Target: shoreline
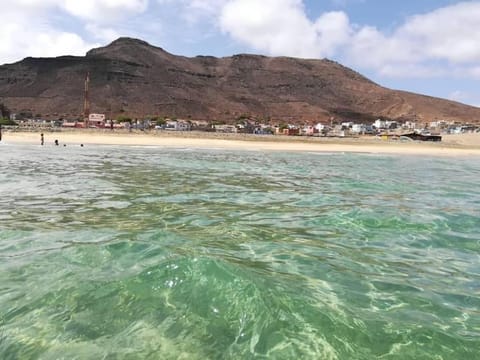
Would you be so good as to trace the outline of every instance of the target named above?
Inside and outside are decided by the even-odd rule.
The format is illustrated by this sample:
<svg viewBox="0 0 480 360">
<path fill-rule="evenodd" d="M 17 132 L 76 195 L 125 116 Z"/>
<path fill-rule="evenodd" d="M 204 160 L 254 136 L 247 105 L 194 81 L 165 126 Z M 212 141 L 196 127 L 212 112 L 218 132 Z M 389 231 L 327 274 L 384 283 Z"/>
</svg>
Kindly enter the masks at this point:
<svg viewBox="0 0 480 360">
<path fill-rule="evenodd" d="M 58 139 L 61 145 L 110 145 L 133 146 L 157 146 L 169 148 L 187 148 L 269 151 L 304 152 L 335 152 L 385 154 L 443 156 L 480 156 L 480 133 L 455 135 L 444 135 L 444 141 L 438 143 L 383 140 L 372 137 L 345 138 L 303 137 L 273 136 L 242 134 L 235 134 L 192 132 L 171 132 L 159 131 L 143 132 L 139 131 L 131 132 L 120 130 L 111 131 L 98 129 L 86 130 L 63 130 L 57 131 L 49 131 L 43 130 L 45 137 L 45 146 L 54 146 L 54 140 Z M 2 143 L 11 144 L 40 145 L 40 131 L 4 131 Z"/>
</svg>

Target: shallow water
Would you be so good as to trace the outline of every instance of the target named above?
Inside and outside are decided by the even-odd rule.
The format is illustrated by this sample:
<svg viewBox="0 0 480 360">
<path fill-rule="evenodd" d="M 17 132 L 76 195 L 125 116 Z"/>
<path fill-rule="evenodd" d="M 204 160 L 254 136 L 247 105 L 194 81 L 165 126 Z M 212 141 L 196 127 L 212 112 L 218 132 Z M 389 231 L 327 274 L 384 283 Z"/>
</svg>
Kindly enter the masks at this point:
<svg viewBox="0 0 480 360">
<path fill-rule="evenodd" d="M 480 159 L 399 157 L 362 154 L 294 154 L 130 147 L 51 147 L 0 145 L 0 359 L 300 359 L 475 359 L 480 346 Z"/>
</svg>

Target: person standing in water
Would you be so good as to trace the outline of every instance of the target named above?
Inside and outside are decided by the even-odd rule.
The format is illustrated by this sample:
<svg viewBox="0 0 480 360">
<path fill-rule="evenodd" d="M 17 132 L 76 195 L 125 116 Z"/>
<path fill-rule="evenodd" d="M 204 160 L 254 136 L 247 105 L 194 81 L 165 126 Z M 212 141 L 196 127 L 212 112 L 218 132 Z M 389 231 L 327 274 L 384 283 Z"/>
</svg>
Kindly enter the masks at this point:
<svg viewBox="0 0 480 360">
<path fill-rule="evenodd" d="M 41 137 L 40 142 L 41 140 L 41 146 L 45 145 L 44 144 L 44 135 L 42 132 L 40 136 Z"/>
</svg>

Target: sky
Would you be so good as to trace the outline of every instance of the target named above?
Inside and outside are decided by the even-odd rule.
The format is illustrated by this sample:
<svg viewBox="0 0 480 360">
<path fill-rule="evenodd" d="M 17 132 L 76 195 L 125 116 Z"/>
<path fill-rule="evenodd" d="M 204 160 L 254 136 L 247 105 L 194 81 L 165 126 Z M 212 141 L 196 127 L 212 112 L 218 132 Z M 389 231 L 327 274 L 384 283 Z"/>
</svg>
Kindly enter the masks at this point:
<svg viewBox="0 0 480 360">
<path fill-rule="evenodd" d="M 83 55 L 92 48 L 104 46 L 121 36 L 140 38 L 173 54 L 186 56 L 211 55 L 220 57 L 244 53 L 334 60 L 359 72 L 382 86 L 450 99 L 480 107 L 480 1 L 428 0 L 162 0 L 0 0 L 2 23 L 0 30 L 0 64 L 17 62 L 28 56 L 47 57 L 66 55 Z"/>
</svg>

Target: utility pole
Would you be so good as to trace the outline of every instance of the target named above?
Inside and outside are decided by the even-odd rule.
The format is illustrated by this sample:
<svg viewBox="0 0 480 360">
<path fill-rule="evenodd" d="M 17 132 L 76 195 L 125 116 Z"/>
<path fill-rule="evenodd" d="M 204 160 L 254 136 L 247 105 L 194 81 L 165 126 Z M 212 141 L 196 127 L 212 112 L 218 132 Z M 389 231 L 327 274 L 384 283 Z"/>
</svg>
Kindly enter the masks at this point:
<svg viewBox="0 0 480 360">
<path fill-rule="evenodd" d="M 90 106 L 89 95 L 89 91 L 90 73 L 88 72 L 87 71 L 85 80 L 84 99 L 84 127 L 88 129 L 89 124 Z"/>
</svg>

